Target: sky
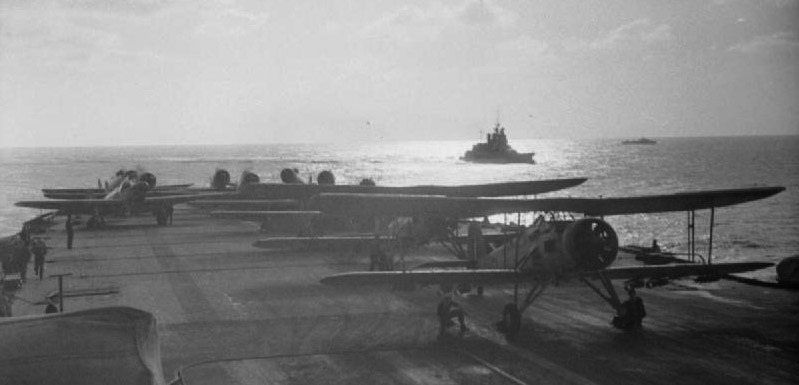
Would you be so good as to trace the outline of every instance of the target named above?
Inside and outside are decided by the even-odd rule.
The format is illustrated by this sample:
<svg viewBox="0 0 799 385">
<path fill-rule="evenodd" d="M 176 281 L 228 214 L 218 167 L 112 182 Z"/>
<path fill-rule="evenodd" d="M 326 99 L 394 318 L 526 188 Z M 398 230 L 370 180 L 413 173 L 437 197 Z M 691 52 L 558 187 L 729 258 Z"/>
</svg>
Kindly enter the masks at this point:
<svg viewBox="0 0 799 385">
<path fill-rule="evenodd" d="M 478 140 L 499 118 L 511 138 L 595 138 L 799 134 L 799 0 L 507 0 L 410 1 L 406 0 L 323 1 L 199 0 L 0 0 L 0 147 L 59 146 L 214 144 L 416 140 Z"/>
</svg>

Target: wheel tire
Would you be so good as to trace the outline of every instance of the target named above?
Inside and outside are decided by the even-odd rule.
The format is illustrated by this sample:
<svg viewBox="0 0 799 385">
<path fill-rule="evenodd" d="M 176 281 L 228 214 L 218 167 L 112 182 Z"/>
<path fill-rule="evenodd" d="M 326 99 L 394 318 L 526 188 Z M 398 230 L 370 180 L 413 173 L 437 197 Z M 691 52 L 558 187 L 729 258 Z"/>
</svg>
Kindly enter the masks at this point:
<svg viewBox="0 0 799 385">
<path fill-rule="evenodd" d="M 502 328 L 506 338 L 511 339 L 516 336 L 520 329 L 521 319 L 521 315 L 515 303 L 509 303 L 504 307 L 502 319 Z"/>
<path fill-rule="evenodd" d="M 483 296 L 484 290 L 483 286 L 478 286 L 477 289 L 477 295 L 479 296 Z"/>
</svg>

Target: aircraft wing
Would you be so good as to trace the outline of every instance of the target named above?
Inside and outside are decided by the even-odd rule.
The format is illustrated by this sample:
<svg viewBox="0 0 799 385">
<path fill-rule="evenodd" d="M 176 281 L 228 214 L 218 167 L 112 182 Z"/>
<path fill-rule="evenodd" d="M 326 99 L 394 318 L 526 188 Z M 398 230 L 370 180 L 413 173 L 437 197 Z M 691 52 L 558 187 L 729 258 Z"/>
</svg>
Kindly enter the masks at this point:
<svg viewBox="0 0 799 385">
<path fill-rule="evenodd" d="M 327 248 L 340 248 L 355 247 L 365 245 L 371 245 L 375 238 L 373 234 L 364 234 L 362 235 L 338 236 L 302 237 L 274 237 L 258 240 L 253 243 L 253 247 L 264 248 L 291 248 L 304 247 Z M 393 239 L 384 237 L 378 240 L 382 242 L 389 242 Z"/>
<path fill-rule="evenodd" d="M 20 201 L 15 203 L 15 206 L 22 207 L 53 210 L 58 210 L 65 213 L 74 214 L 93 214 L 98 211 L 103 212 L 111 210 L 121 209 L 125 207 L 125 201 L 116 199 L 50 199 L 52 200 L 30 201 Z M 197 199 L 207 198 L 221 195 L 218 193 L 211 194 L 198 194 L 178 195 L 156 196 L 147 196 L 141 206 L 146 209 L 173 205 L 186 202 Z"/>
<path fill-rule="evenodd" d="M 470 185 L 444 186 L 432 185 L 404 186 L 399 187 L 387 186 L 335 185 L 256 183 L 245 185 L 241 191 L 242 196 L 272 199 L 306 199 L 324 193 L 361 194 L 400 194 L 433 195 L 468 197 L 493 197 L 504 196 L 533 195 L 568 188 L 584 183 L 587 179 L 583 178 L 562 179 L 493 183 Z"/>
<path fill-rule="evenodd" d="M 440 284 L 455 284 L 466 283 L 487 285 L 492 284 L 520 283 L 528 282 L 536 276 L 518 271 L 501 269 L 461 270 L 443 270 L 432 270 L 361 272 L 353 272 L 338 274 L 322 278 L 320 282 L 327 285 L 342 286 L 409 285 L 420 286 Z"/>
<path fill-rule="evenodd" d="M 285 217 L 306 218 L 314 217 L 323 215 L 322 211 L 241 211 L 219 210 L 215 210 L 210 213 L 212 217 L 234 219 L 256 221 L 262 221 L 270 219 Z"/>
<path fill-rule="evenodd" d="M 201 199 L 189 203 L 189 205 L 205 209 L 218 210 L 237 210 L 241 211 L 248 210 L 259 211 L 282 210 L 295 210 L 299 208 L 300 204 L 297 200 L 289 199 L 279 199 L 275 200 L 261 199 Z"/>
<path fill-rule="evenodd" d="M 676 278 L 688 276 L 717 275 L 731 274 L 757 270 L 772 266 L 774 263 L 760 262 L 743 262 L 739 263 L 699 264 L 685 264 L 661 266 L 629 267 L 604 269 L 602 272 L 608 279 L 619 279 L 623 280 L 636 279 L 659 278 Z M 577 275 L 587 276 L 591 273 L 582 273 Z"/>
<path fill-rule="evenodd" d="M 15 206 L 40 209 L 55 210 L 70 214 L 92 214 L 99 210 L 100 211 L 112 210 L 124 207 L 124 202 L 120 200 L 92 199 L 83 199 L 79 200 L 65 199 L 51 199 L 53 200 L 31 201 L 20 201 L 15 203 Z"/>
<path fill-rule="evenodd" d="M 327 285 L 348 286 L 395 285 L 408 285 L 421 286 L 439 284 L 459 284 L 466 283 L 483 285 L 524 283 L 542 279 L 544 275 L 514 270 L 475 269 L 477 270 L 448 270 L 365 272 L 350 272 L 324 277 L 320 282 Z M 729 263 L 706 265 L 702 264 L 686 265 L 619 268 L 605 269 L 601 271 L 607 278 L 621 280 L 655 278 L 674 278 L 715 274 L 719 275 L 752 271 L 772 266 L 773 263 L 753 262 Z M 589 277 L 594 276 L 596 272 L 580 272 L 572 274 L 567 274 L 565 278 L 574 277 Z"/>
<path fill-rule="evenodd" d="M 136 208 L 147 210 L 150 210 L 166 206 L 173 206 L 177 204 L 186 203 L 195 200 L 223 196 L 228 195 L 225 193 L 205 193 L 201 194 L 168 195 L 153 196 L 147 195 L 143 203 Z"/>
<path fill-rule="evenodd" d="M 633 197 L 607 198 L 558 198 L 536 199 L 495 199 L 452 197 L 423 195 L 367 194 L 321 194 L 316 198 L 322 211 L 330 214 L 404 216 L 436 216 L 454 218 L 468 218 L 505 213 L 526 212 L 569 212 L 595 216 L 602 216 L 696 210 L 727 206 L 765 198 L 783 191 L 785 187 L 760 187 L 756 188 L 705 191 Z"/>
</svg>

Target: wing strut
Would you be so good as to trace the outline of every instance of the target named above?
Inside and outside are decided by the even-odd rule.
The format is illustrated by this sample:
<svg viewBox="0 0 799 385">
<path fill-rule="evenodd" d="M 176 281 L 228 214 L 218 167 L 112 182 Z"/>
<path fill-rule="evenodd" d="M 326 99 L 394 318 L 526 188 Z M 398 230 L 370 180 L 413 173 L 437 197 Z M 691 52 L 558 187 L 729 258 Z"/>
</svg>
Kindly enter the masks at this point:
<svg viewBox="0 0 799 385">
<path fill-rule="evenodd" d="M 708 250 L 707 263 L 708 265 L 712 264 L 712 255 L 713 241 L 714 219 L 715 207 L 711 207 L 710 212 L 711 216 L 710 217 L 709 240 Z"/>
<path fill-rule="evenodd" d="M 597 271 L 597 277 L 600 281 L 608 294 L 606 295 L 597 287 L 593 284 L 584 276 L 580 278 L 584 283 L 596 293 L 612 307 L 617 310 L 621 307 L 621 302 L 618 296 L 612 283 L 601 271 Z"/>
<path fill-rule="evenodd" d="M 695 242 L 695 210 L 691 210 L 687 212 L 687 213 L 688 247 L 690 255 L 691 262 L 695 262 L 696 253 Z"/>
</svg>

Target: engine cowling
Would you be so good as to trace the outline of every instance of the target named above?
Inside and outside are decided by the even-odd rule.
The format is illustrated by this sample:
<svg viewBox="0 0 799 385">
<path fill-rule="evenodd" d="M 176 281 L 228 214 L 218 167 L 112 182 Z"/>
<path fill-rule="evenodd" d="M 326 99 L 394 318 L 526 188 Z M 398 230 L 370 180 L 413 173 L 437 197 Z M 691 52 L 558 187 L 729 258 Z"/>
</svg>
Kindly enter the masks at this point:
<svg viewBox="0 0 799 385">
<path fill-rule="evenodd" d="M 240 187 L 243 186 L 251 184 L 259 183 L 260 179 L 258 175 L 250 171 L 245 170 L 242 174 L 240 178 L 239 183 Z"/>
<path fill-rule="evenodd" d="M 280 176 L 282 181 L 287 184 L 302 184 L 306 183 L 298 176 L 299 173 L 297 169 L 292 169 L 286 168 L 281 171 Z"/>
<path fill-rule="evenodd" d="M 615 261 L 618 251 L 618 238 L 614 229 L 606 222 L 597 218 L 588 218 L 575 221 L 566 227 L 563 237 L 563 246 L 565 251 L 574 261 L 579 270 L 597 270 L 605 268 Z"/>
<path fill-rule="evenodd" d="M 317 177 L 317 183 L 320 185 L 335 185 L 335 177 L 334 175 L 331 171 L 325 170 L 319 173 Z"/>
<path fill-rule="evenodd" d="M 157 180 L 156 176 L 153 174 L 149 172 L 144 172 L 146 173 L 141 174 L 138 179 L 140 182 L 144 182 L 148 184 L 150 189 L 154 188 L 156 186 Z"/>
<path fill-rule="evenodd" d="M 230 175 L 228 171 L 223 169 L 217 169 L 213 175 L 211 183 L 211 187 L 216 190 L 225 190 L 230 183 Z"/>
<path fill-rule="evenodd" d="M 129 171 L 125 171 L 124 174 L 125 178 L 132 180 L 137 180 L 138 178 L 138 172 L 134 170 L 127 170 Z"/>
<path fill-rule="evenodd" d="M 129 203 L 136 205 L 143 204 L 147 193 L 151 187 L 147 182 L 143 181 L 139 181 L 128 188 L 125 192 L 127 196 Z"/>
</svg>

